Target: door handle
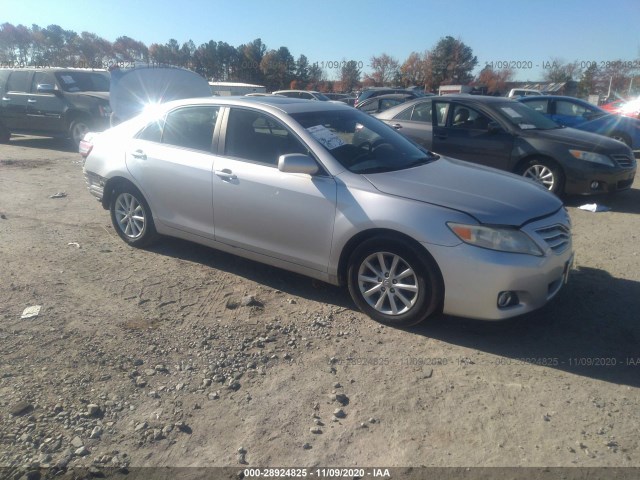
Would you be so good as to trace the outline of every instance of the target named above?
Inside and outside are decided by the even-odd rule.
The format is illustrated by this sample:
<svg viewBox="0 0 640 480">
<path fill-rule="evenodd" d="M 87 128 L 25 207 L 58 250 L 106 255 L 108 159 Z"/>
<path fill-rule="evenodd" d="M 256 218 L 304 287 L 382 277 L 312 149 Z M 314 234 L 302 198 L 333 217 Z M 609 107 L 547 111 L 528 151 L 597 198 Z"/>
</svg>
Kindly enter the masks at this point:
<svg viewBox="0 0 640 480">
<path fill-rule="evenodd" d="M 131 151 L 131 156 L 134 158 L 142 160 L 146 160 L 147 158 L 146 154 L 141 150 L 136 150 L 132 152 Z"/>
<path fill-rule="evenodd" d="M 403 128 L 401 124 L 397 123 L 391 126 L 395 129 L 398 130 L 400 129 Z"/>
<path fill-rule="evenodd" d="M 34 99 L 29 99 L 28 98 L 27 103 L 35 103 L 38 102 Z"/>
<path fill-rule="evenodd" d="M 237 179 L 237 176 L 229 169 L 225 169 L 221 170 L 215 170 L 214 173 L 217 176 L 223 179 L 224 180 L 233 180 Z"/>
</svg>

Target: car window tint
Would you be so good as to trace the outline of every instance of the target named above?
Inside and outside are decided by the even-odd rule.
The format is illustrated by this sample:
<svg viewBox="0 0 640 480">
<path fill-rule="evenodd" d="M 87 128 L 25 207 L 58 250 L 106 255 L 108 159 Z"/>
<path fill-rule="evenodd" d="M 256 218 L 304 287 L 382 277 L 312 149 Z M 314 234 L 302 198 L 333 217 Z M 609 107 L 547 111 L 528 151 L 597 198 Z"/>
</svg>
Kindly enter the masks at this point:
<svg viewBox="0 0 640 480">
<path fill-rule="evenodd" d="M 219 110 L 218 106 L 194 106 L 183 108 L 170 112 L 167 116 L 164 126 L 162 138 L 162 143 L 210 152 L 213 133 Z"/>
<path fill-rule="evenodd" d="M 226 131 L 225 148 L 225 155 L 276 166 L 280 155 L 292 153 L 308 153 L 308 149 L 280 122 L 273 118 L 260 112 L 241 109 L 231 109 Z"/>
<path fill-rule="evenodd" d="M 404 110 L 400 113 L 394 117 L 394 119 L 401 120 L 410 120 L 412 116 L 413 108 L 414 107 L 411 107 Z"/>
<path fill-rule="evenodd" d="M 147 125 L 138 135 L 137 138 L 143 140 L 160 143 L 162 136 L 162 120 L 156 120 Z"/>
<path fill-rule="evenodd" d="M 27 81 L 28 71 L 16 71 L 11 73 L 7 85 L 6 92 L 27 92 Z"/>
<path fill-rule="evenodd" d="M 455 105 L 453 114 L 452 127 L 464 129 L 479 129 L 484 130 L 488 128 L 489 118 L 476 110 L 467 106 L 461 105 Z"/>
<path fill-rule="evenodd" d="M 432 101 L 427 101 L 429 102 L 424 102 L 419 104 L 415 106 L 412 113 L 411 120 L 420 122 L 431 123 L 432 119 Z"/>
<path fill-rule="evenodd" d="M 529 107 L 539 112 L 544 114 L 548 113 L 548 104 L 547 100 L 534 100 L 532 101 L 522 102 Z"/>
<path fill-rule="evenodd" d="M 562 100 L 556 101 L 556 114 L 560 115 L 569 116 L 581 116 L 588 111 L 585 107 L 574 103 Z"/>
<path fill-rule="evenodd" d="M 436 116 L 438 126 L 445 126 L 447 118 L 449 107 L 449 103 L 445 102 L 435 102 Z"/>
<path fill-rule="evenodd" d="M 360 109 L 361 110 L 368 113 L 375 113 L 378 109 L 379 100 L 374 100 L 364 105 L 361 106 Z"/>
<path fill-rule="evenodd" d="M 400 103 L 402 103 L 402 100 L 394 99 L 382 99 L 380 102 L 380 110 L 383 111 L 392 107 Z"/>
<path fill-rule="evenodd" d="M 55 78 L 51 73 L 47 72 L 36 72 L 34 76 L 32 81 L 31 92 L 36 93 L 37 91 L 37 86 L 41 84 L 46 84 L 51 85 L 55 87 L 56 83 Z"/>
</svg>

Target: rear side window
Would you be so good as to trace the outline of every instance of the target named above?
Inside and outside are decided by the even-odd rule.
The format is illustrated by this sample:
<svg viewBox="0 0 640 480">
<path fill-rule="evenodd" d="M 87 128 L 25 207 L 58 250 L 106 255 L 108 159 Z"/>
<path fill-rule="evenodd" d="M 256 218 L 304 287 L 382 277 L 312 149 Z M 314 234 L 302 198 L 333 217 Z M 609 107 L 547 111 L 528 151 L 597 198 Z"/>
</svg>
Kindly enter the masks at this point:
<svg viewBox="0 0 640 480">
<path fill-rule="evenodd" d="M 432 103 L 433 102 L 429 101 L 416 105 L 411 116 L 411 120 L 423 122 L 428 123 L 432 123 Z"/>
<path fill-rule="evenodd" d="M 539 112 L 544 114 L 548 113 L 548 104 L 547 100 L 534 100 L 532 101 L 522 102 L 529 107 Z"/>
<path fill-rule="evenodd" d="M 170 112 L 167 116 L 164 126 L 162 138 L 162 143 L 166 144 L 209 152 L 211 151 L 212 138 L 219 111 L 219 107 L 215 106 L 193 106 L 183 108 Z M 151 130 L 148 135 L 152 136 L 154 132 Z"/>
<path fill-rule="evenodd" d="M 7 85 L 6 92 L 27 92 L 28 90 L 27 80 L 29 72 L 27 71 L 15 71 L 10 74 Z"/>
</svg>

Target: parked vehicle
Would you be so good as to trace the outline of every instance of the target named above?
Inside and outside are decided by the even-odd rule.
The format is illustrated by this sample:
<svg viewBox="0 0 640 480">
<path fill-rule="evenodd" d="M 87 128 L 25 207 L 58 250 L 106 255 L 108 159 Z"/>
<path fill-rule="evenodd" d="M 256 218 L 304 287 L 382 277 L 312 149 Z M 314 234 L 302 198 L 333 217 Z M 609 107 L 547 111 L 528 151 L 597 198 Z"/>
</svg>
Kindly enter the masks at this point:
<svg viewBox="0 0 640 480">
<path fill-rule="evenodd" d="M 640 153 L 640 120 L 613 114 L 599 107 L 577 98 L 561 96 L 540 96 L 538 97 L 520 98 L 519 101 L 539 112 L 561 125 L 607 136 L 623 142 L 633 149 L 636 158 Z"/>
<path fill-rule="evenodd" d="M 588 132 L 563 127 L 515 100 L 498 97 L 463 95 L 417 99 L 391 108 L 376 116 L 428 149 L 438 153 L 520 174 L 537 181 L 556 194 L 585 194 L 620 191 L 631 187 L 636 171 L 636 162 L 629 147 L 620 142 Z"/>
<path fill-rule="evenodd" d="M 387 109 L 405 102 L 414 98 L 414 95 L 404 93 L 402 94 L 390 94 L 372 97 L 358 104 L 357 109 L 370 114 L 379 113 Z"/>
<path fill-rule="evenodd" d="M 9 142 L 12 133 L 69 138 L 76 147 L 85 133 L 90 130 L 100 130 L 108 128 L 111 111 L 109 104 L 109 73 L 104 70 L 49 68 L 44 69 L 32 68 L 19 68 L 15 69 L 0 69 L 0 142 Z"/>
<path fill-rule="evenodd" d="M 149 244 L 159 234 L 179 237 L 335 284 L 347 286 L 356 305 L 373 319 L 393 325 L 412 325 L 440 312 L 483 319 L 504 319 L 540 308 L 555 296 L 567 279 L 572 260 L 570 221 L 560 200 L 535 183 L 491 169 L 434 155 L 363 112 L 337 103 L 304 101 L 273 96 L 269 97 L 213 97 L 172 102 L 99 134 L 88 134 L 79 148 L 85 158 L 84 172 L 89 190 L 109 211 L 116 232 L 126 243 L 137 247 Z M 359 143 L 360 135 L 370 139 Z"/>
<path fill-rule="evenodd" d="M 412 95 L 414 99 L 428 95 L 423 92 L 418 90 L 412 89 L 380 87 L 371 87 L 373 88 L 366 89 L 359 93 L 354 105 L 357 108 L 361 103 L 370 98 L 383 95 L 392 94 L 405 94 Z"/>
<path fill-rule="evenodd" d="M 278 95 L 285 96 L 291 98 L 322 101 L 330 101 L 330 99 L 322 93 L 316 91 L 298 90 L 280 90 L 272 93 Z"/>
<path fill-rule="evenodd" d="M 532 96 L 539 96 L 543 94 L 539 90 L 522 88 L 515 88 L 511 89 L 507 96 L 509 98 L 516 98 Z"/>
</svg>

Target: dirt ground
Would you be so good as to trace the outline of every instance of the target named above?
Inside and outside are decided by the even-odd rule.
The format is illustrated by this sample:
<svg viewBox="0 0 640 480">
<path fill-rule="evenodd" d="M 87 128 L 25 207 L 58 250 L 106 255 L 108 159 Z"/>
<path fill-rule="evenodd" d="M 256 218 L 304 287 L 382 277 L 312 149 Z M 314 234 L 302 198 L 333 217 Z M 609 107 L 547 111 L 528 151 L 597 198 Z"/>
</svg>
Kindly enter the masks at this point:
<svg viewBox="0 0 640 480">
<path fill-rule="evenodd" d="M 33 478 L 23 473 L 46 469 L 153 467 L 366 467 L 640 467 L 640 180 L 628 191 L 615 196 L 567 199 L 574 230 L 575 269 L 560 296 L 541 311 L 514 320 L 495 323 L 443 317 L 405 331 L 381 326 L 356 310 L 345 290 L 183 241 L 167 239 L 145 251 L 126 246 L 113 230 L 108 214 L 85 188 L 80 156 L 55 140 L 15 136 L 9 145 L 0 146 L 0 470 L 2 478 Z M 594 201 L 612 209 L 594 214 L 576 208 Z M 24 308 L 41 305 L 38 316 L 22 319 Z"/>
</svg>

